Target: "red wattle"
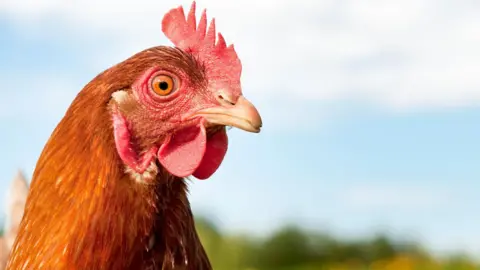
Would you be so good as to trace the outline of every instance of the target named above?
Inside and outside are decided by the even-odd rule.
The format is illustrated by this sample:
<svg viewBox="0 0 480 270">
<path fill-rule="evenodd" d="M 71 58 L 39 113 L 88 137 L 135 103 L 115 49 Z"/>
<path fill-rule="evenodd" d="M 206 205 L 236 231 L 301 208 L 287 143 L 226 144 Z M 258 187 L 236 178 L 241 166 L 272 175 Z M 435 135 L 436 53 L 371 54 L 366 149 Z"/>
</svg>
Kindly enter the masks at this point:
<svg viewBox="0 0 480 270">
<path fill-rule="evenodd" d="M 203 123 L 196 126 L 189 127 L 177 132 L 165 143 L 160 147 L 157 156 L 158 160 L 167 171 L 172 174 L 179 177 L 186 177 L 192 175 L 197 178 L 203 180 L 208 178 L 218 169 L 224 158 L 228 147 L 228 138 L 225 129 L 223 129 L 212 136 L 207 140 L 206 132 Z"/>
<path fill-rule="evenodd" d="M 157 156 L 158 160 L 167 171 L 176 176 L 181 177 L 186 177 L 193 174 L 194 172 L 200 164 L 205 153 L 207 141 L 205 128 L 201 125 L 189 127 L 175 133 L 166 143 L 165 143 L 160 147 Z"/>
<path fill-rule="evenodd" d="M 201 180 L 209 178 L 218 169 L 222 162 L 224 158 L 228 148 L 228 139 L 225 128 L 216 133 L 207 140 L 206 150 L 202 160 L 200 164 L 193 174 L 193 176 Z"/>
</svg>

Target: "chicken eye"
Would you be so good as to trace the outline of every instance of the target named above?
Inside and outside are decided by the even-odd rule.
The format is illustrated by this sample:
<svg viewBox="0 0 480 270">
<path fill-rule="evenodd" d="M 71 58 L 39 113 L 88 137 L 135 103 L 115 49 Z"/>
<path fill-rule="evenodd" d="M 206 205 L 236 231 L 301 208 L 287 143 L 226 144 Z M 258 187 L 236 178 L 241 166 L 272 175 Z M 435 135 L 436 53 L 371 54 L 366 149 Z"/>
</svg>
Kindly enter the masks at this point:
<svg viewBox="0 0 480 270">
<path fill-rule="evenodd" d="M 167 75 L 158 75 L 152 80 L 152 84 L 151 86 L 154 92 L 159 95 L 161 96 L 165 96 L 170 94 L 175 88 L 176 87 L 175 82 L 173 78 Z"/>
</svg>

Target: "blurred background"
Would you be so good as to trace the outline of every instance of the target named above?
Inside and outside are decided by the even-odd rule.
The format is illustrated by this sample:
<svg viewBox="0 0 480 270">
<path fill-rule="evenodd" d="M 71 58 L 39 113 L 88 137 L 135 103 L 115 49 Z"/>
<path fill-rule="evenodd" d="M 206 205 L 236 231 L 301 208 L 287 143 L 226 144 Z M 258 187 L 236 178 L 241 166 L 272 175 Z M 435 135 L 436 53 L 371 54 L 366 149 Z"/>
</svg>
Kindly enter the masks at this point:
<svg viewBox="0 0 480 270">
<path fill-rule="evenodd" d="M 310 0 L 265 0 L 261 1 L 197 0 L 197 15 L 204 7 L 217 21 L 217 28 L 236 49 L 243 64 L 242 84 L 244 95 L 256 105 L 264 119 L 264 129 L 257 135 L 230 129 L 230 147 L 223 165 L 210 180 L 192 182 L 190 199 L 198 220 L 198 229 L 216 269 L 476 269 L 480 256 L 480 142 L 480 2 L 476 0 Z M 0 188 L 2 199 L 4 231 L 8 236 L 11 201 L 7 196 L 15 185 L 14 177 L 29 181 L 43 146 L 77 93 L 98 73 L 148 47 L 171 44 L 160 31 L 163 13 L 179 5 L 190 6 L 191 1 L 35 0 L 0 0 L 0 154 Z M 25 176 L 16 175 L 19 168 Z"/>
</svg>

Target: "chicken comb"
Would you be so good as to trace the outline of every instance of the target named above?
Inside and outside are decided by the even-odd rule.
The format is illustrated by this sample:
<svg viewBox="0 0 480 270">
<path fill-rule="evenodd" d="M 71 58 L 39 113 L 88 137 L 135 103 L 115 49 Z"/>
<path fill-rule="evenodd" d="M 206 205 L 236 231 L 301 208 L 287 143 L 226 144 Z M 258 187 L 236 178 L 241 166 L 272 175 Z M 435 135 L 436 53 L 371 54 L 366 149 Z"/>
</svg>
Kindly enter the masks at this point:
<svg viewBox="0 0 480 270">
<path fill-rule="evenodd" d="M 177 47 L 196 56 L 205 65 L 207 74 L 210 80 L 229 82 L 231 87 L 236 87 L 232 84 L 238 83 L 238 87 L 240 87 L 241 63 L 235 51 L 233 44 L 227 47 L 225 40 L 221 33 L 218 33 L 218 41 L 216 38 L 215 19 L 213 18 L 207 31 L 207 24 L 206 9 L 203 10 L 198 26 L 196 26 L 196 3 L 194 0 L 186 19 L 182 6 L 171 10 L 165 15 L 162 21 L 162 30 L 166 36 Z"/>
</svg>

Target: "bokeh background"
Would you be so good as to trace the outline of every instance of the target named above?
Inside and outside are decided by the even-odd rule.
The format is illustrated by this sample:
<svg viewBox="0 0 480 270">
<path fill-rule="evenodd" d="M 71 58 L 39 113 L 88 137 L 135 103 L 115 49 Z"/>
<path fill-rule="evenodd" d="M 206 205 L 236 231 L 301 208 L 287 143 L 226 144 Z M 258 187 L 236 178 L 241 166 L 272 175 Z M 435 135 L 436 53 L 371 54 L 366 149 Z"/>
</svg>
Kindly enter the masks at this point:
<svg viewBox="0 0 480 270">
<path fill-rule="evenodd" d="M 244 94 L 257 106 L 264 120 L 263 132 L 255 135 L 231 129 L 229 153 L 219 171 L 209 181 L 192 181 L 190 199 L 199 219 L 199 230 L 217 269 L 319 269 L 370 267 L 406 269 L 417 263 L 421 269 L 436 269 L 441 265 L 447 269 L 472 269 L 480 254 L 480 124 L 480 2 L 476 0 L 265 0 L 259 1 L 197 0 L 197 15 L 204 7 L 217 21 L 217 28 L 229 43 L 234 43 L 244 67 L 242 81 Z M 158 45 L 171 45 L 160 30 L 163 13 L 179 5 L 190 6 L 191 1 L 35 0 L 0 0 L 0 154 L 0 190 L 5 197 L 11 181 L 19 167 L 30 178 L 45 142 L 79 90 L 97 74 L 141 50 Z"/>
</svg>

